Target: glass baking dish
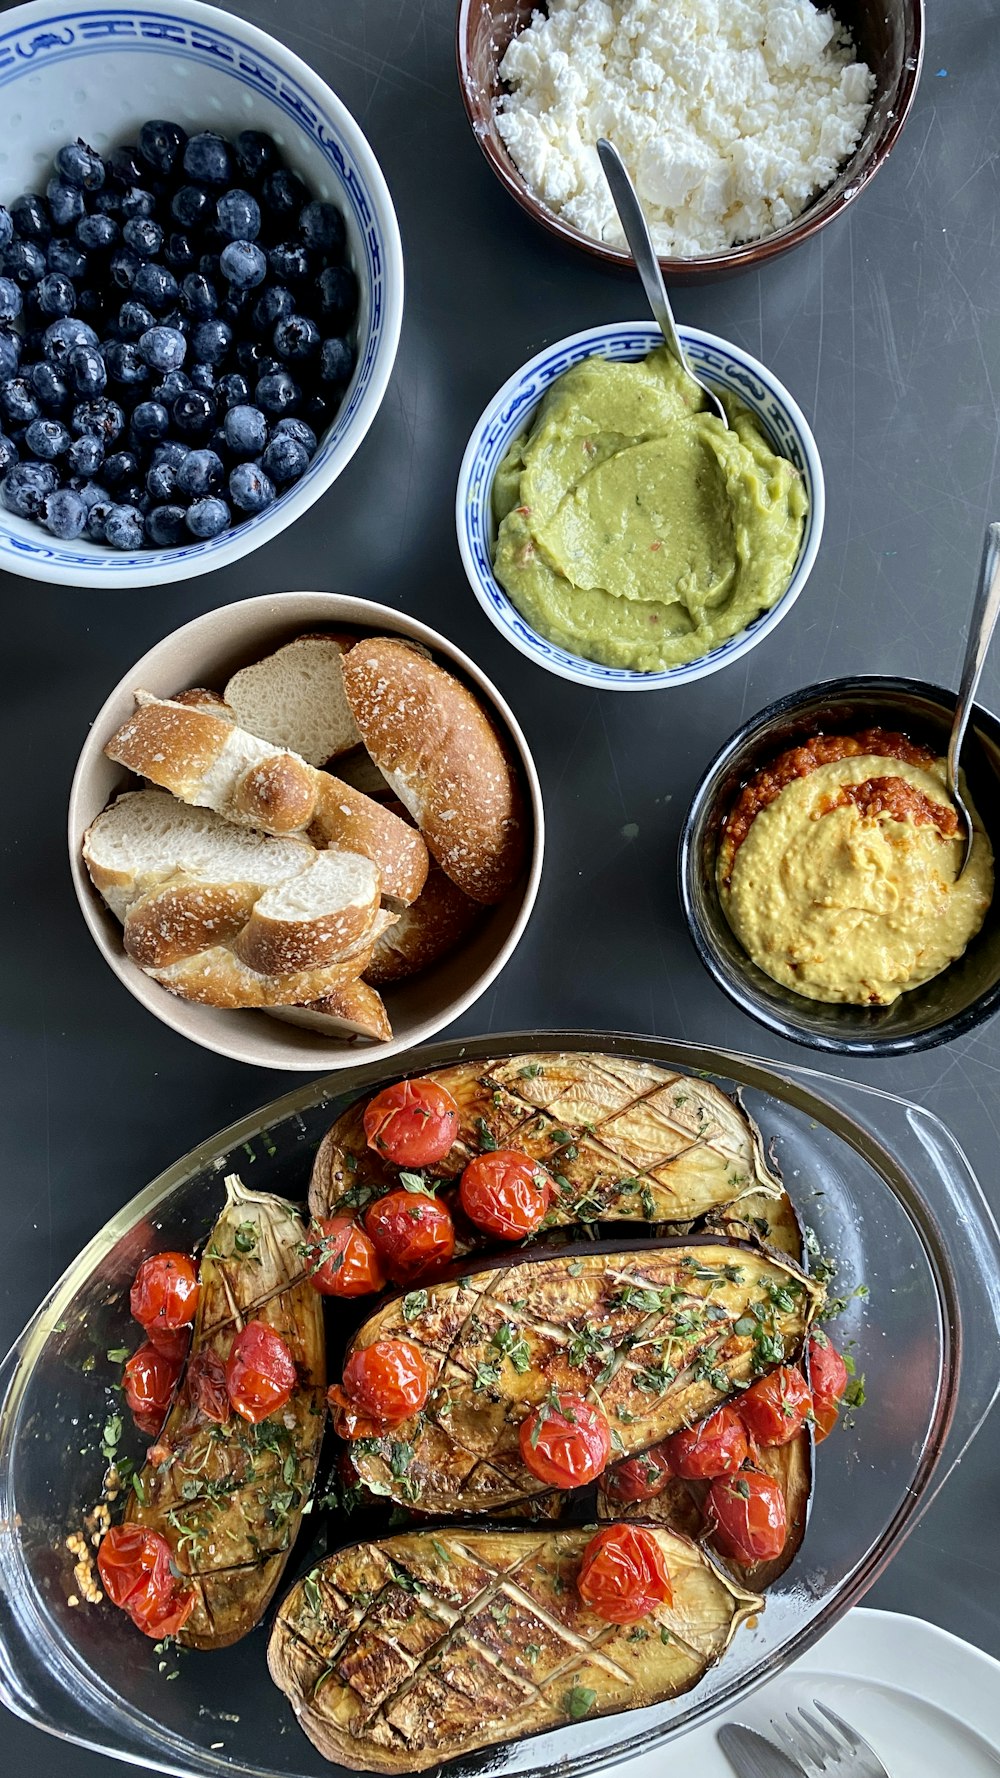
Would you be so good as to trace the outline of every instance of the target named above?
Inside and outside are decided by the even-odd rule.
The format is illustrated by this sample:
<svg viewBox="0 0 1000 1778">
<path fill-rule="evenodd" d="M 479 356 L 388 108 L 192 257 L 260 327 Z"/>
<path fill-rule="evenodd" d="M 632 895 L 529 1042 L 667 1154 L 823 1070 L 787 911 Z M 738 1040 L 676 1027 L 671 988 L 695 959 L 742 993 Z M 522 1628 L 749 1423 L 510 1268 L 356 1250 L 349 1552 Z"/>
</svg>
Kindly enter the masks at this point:
<svg viewBox="0 0 1000 1778">
<path fill-rule="evenodd" d="M 623 1054 L 706 1075 L 728 1090 L 741 1090 L 798 1207 L 847 1280 L 868 1285 L 836 1326 L 867 1379 L 867 1404 L 818 1451 L 812 1513 L 803 1548 L 767 1600 L 766 1609 L 694 1691 L 668 1705 L 586 1722 L 490 1750 L 454 1768 L 512 1774 L 584 1774 L 666 1742 L 735 1702 L 809 1647 L 872 1584 L 967 1448 L 998 1393 L 997 1333 L 1000 1328 L 1000 1233 L 960 1145 L 936 1117 L 901 1098 L 814 1071 L 706 1048 L 626 1035 L 544 1031 L 433 1045 L 410 1058 L 411 1070 L 534 1049 L 588 1049 Z M 176 1774 L 315 1775 L 331 1769 L 300 1732 L 265 1669 L 267 1622 L 239 1644 L 222 1652 L 156 1651 L 113 1608 L 66 1604 L 76 1590 L 67 1538 L 101 1494 L 101 1428 L 120 1400 L 111 1388 L 120 1371 L 106 1353 L 133 1341 L 127 1289 L 140 1259 L 154 1247 L 192 1245 L 204 1236 L 222 1202 L 224 1173 L 237 1170 L 250 1186 L 304 1198 L 314 1150 L 333 1116 L 360 1092 L 392 1076 L 383 1063 L 307 1084 L 212 1138 L 154 1180 L 91 1241 L 42 1304 L 0 1369 L 0 1695 L 9 1708 L 40 1728 L 137 1765 Z M 278 1595 L 322 1552 L 357 1535 L 349 1520 L 325 1512 L 308 1516 Z M 127 1433 L 121 1449 L 139 1458 L 141 1441 Z"/>
</svg>

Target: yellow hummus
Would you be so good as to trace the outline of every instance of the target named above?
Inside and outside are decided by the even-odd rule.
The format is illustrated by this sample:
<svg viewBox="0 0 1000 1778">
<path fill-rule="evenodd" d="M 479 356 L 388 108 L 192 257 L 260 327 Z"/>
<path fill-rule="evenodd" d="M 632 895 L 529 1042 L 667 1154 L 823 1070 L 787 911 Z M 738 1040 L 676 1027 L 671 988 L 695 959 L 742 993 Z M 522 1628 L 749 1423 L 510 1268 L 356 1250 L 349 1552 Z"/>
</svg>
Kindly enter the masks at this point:
<svg viewBox="0 0 1000 1778">
<path fill-rule="evenodd" d="M 993 892 L 993 853 L 977 816 L 973 851 L 967 871 L 955 881 L 962 854 L 962 839 L 935 824 L 934 809 L 943 810 L 942 825 L 948 827 L 951 809 L 942 759 L 925 768 L 882 756 L 862 755 L 823 764 L 786 784 L 771 803 L 756 814 L 733 860 L 729 882 L 720 882 L 720 895 L 731 926 L 750 957 L 773 979 L 814 1000 L 883 1005 L 939 973 L 960 956 L 983 923 Z M 914 805 L 910 813 L 871 812 L 871 790 L 897 779 L 918 795 L 896 792 L 896 801 Z"/>
<path fill-rule="evenodd" d="M 496 577 L 531 626 L 557 646 L 607 665 L 650 673 L 697 659 L 739 632 L 777 602 L 789 584 L 800 548 L 807 502 L 801 476 L 789 461 L 776 455 L 746 407 L 724 395 L 729 427 L 704 410 L 704 397 L 663 347 L 638 363 L 588 358 L 553 383 L 527 433 L 513 443 L 497 473 L 492 497 L 498 529 L 494 560 Z"/>
</svg>

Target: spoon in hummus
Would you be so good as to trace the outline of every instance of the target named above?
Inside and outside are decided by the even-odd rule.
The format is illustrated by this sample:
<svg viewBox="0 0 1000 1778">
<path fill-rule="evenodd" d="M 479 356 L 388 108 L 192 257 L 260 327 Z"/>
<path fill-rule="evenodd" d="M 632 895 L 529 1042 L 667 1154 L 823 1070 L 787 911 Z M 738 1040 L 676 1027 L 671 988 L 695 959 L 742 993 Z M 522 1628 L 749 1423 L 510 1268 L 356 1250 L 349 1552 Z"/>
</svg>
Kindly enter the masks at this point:
<svg viewBox="0 0 1000 1778">
<path fill-rule="evenodd" d="M 694 371 L 679 337 L 661 271 L 638 196 L 629 174 L 618 152 L 607 139 L 597 141 L 597 151 L 631 253 L 641 280 L 649 306 L 670 351 L 684 372 L 704 394 L 710 410 L 728 429 L 729 421 L 720 398 Z"/>
<path fill-rule="evenodd" d="M 947 786 L 964 832 L 964 852 L 958 878 L 964 873 L 972 853 L 974 833 L 972 819 L 959 788 L 959 755 L 987 654 L 1000 613 L 1000 523 L 992 523 L 987 531 L 964 661 L 947 753 Z"/>
</svg>

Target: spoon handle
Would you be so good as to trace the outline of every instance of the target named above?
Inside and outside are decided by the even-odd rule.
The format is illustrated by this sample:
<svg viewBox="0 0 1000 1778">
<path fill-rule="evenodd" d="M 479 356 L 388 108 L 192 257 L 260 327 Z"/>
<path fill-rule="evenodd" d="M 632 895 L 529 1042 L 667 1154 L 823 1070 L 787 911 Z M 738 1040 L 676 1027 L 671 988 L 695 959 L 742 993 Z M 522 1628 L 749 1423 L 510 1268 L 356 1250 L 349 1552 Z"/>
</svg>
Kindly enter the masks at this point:
<svg viewBox="0 0 1000 1778">
<path fill-rule="evenodd" d="M 597 150 L 625 235 L 651 310 L 675 358 L 687 375 L 691 374 L 677 330 L 660 268 L 644 215 L 628 173 L 616 149 L 607 139 L 597 141 Z"/>
<path fill-rule="evenodd" d="M 947 755 L 948 776 L 950 784 L 957 785 L 959 755 L 986 657 L 1000 613 L 1000 523 L 991 523 L 987 530 L 980 570 L 979 581 L 970 624 L 969 635 Z"/>
</svg>

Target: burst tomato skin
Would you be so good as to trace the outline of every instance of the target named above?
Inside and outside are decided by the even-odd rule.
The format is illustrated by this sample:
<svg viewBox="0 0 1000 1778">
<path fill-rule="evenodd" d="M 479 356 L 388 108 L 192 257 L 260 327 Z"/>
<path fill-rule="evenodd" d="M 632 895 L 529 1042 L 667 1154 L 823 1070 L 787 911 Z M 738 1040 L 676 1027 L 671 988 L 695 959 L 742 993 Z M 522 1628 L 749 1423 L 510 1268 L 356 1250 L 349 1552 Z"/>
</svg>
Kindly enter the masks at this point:
<svg viewBox="0 0 1000 1778">
<path fill-rule="evenodd" d="M 460 1197 L 463 1209 L 475 1226 L 498 1239 L 519 1240 L 536 1232 L 550 1207 L 551 1189 L 549 1178 L 541 1167 L 516 1150 L 493 1150 L 473 1158 L 463 1170 L 460 1187 Z"/>
<path fill-rule="evenodd" d="M 255 1320 L 248 1323 L 234 1340 L 225 1369 L 227 1395 L 232 1406 L 248 1423 L 257 1424 L 288 1404 L 297 1380 L 295 1363 L 285 1341 L 263 1322 Z"/>
<path fill-rule="evenodd" d="M 706 1527 L 721 1554 L 744 1564 L 773 1559 L 781 1554 L 787 1538 L 787 1518 L 784 1496 L 779 1484 L 772 1478 L 752 1470 L 743 1470 L 738 1476 L 716 1478 L 710 1485 L 704 1507 Z"/>
<path fill-rule="evenodd" d="M 809 1342 L 809 1372 L 815 1421 L 815 1439 L 818 1444 L 830 1433 L 837 1421 L 840 1402 L 848 1386 L 849 1374 L 844 1358 L 820 1329 L 811 1334 Z"/>
<path fill-rule="evenodd" d="M 623 1625 L 634 1623 L 647 1616 L 659 1605 L 673 1603 L 672 1587 L 662 1553 L 653 1535 L 641 1526 L 622 1524 L 605 1527 L 591 1540 L 583 1554 L 577 1582 L 579 1595 L 588 1606 L 607 1622 Z"/>
<path fill-rule="evenodd" d="M 154 1639 L 175 1635 L 183 1626 L 194 1608 L 195 1598 L 193 1591 L 182 1591 L 170 1570 L 171 1548 L 166 1539 L 157 1532 L 126 1524 L 110 1528 L 102 1541 L 98 1554 L 98 1568 L 104 1592 L 111 1602 L 128 1613 L 136 1627 Z"/>
<path fill-rule="evenodd" d="M 130 1291 L 130 1307 L 132 1315 L 156 1344 L 157 1336 L 173 1333 L 189 1325 L 193 1320 L 197 1309 L 200 1292 L 197 1269 L 188 1255 L 178 1252 L 165 1252 L 149 1256 L 140 1266 Z"/>
<path fill-rule="evenodd" d="M 194 1355 L 187 1369 L 184 1388 L 189 1403 L 202 1417 L 218 1424 L 225 1424 L 230 1417 L 231 1405 L 227 1389 L 226 1368 L 217 1354 L 207 1348 Z"/>
<path fill-rule="evenodd" d="M 581 1486 L 595 1479 L 606 1468 L 611 1452 L 610 1430 L 605 1416 L 582 1396 L 561 1391 L 552 1404 L 545 1403 L 528 1415 L 519 1427 L 519 1443 L 522 1460 L 531 1473 L 550 1486 L 569 1488 Z"/>
<path fill-rule="evenodd" d="M 362 1227 L 349 1216 L 317 1219 L 312 1226 L 314 1240 L 309 1252 L 310 1282 L 321 1295 L 348 1298 L 377 1292 L 384 1287 L 385 1278 L 374 1242 Z"/>
<path fill-rule="evenodd" d="M 160 1432 L 167 1415 L 174 1389 L 183 1367 L 183 1358 L 175 1361 L 168 1358 L 147 1340 L 129 1359 L 124 1368 L 123 1383 L 126 1402 L 140 1431 L 154 1437 Z"/>
<path fill-rule="evenodd" d="M 147 1338 L 150 1344 L 167 1359 L 177 1363 L 183 1363 L 191 1343 L 192 1329 L 189 1325 L 173 1330 L 163 1330 L 155 1326 L 147 1331 Z"/>
<path fill-rule="evenodd" d="M 352 1352 L 344 1368 L 342 1389 L 329 1392 L 335 1405 L 343 1410 L 343 1431 L 351 1422 L 357 1425 L 346 1434 L 353 1437 L 366 1436 L 363 1426 L 372 1425 L 381 1430 L 397 1425 L 422 1409 L 428 1398 L 430 1381 L 423 1355 L 414 1343 L 402 1338 L 388 1338 Z"/>
<path fill-rule="evenodd" d="M 781 1366 L 756 1382 L 740 1397 L 739 1416 L 748 1434 L 759 1446 L 779 1446 L 790 1442 L 812 1416 L 812 1395 L 801 1372 L 793 1367 Z"/>
<path fill-rule="evenodd" d="M 675 1474 L 686 1479 L 709 1479 L 737 1472 L 749 1455 L 749 1446 L 744 1425 L 739 1414 L 732 1407 L 723 1406 L 699 1423 L 670 1437 L 663 1445 L 666 1459 Z"/>
<path fill-rule="evenodd" d="M 446 1206 L 430 1195 L 399 1189 L 376 1201 L 365 1215 L 365 1230 L 374 1243 L 378 1259 L 385 1273 L 396 1283 L 408 1284 L 446 1263 L 453 1257 L 455 1246 L 454 1224 Z"/>
<path fill-rule="evenodd" d="M 608 1498 L 615 1502 L 625 1504 L 654 1498 L 663 1492 L 674 1473 L 667 1454 L 666 1441 L 636 1456 L 621 1461 L 609 1472 L 605 1485 Z"/>
<path fill-rule="evenodd" d="M 414 1079 L 397 1083 L 384 1089 L 369 1102 L 363 1115 L 363 1125 L 368 1146 L 390 1161 L 402 1167 L 424 1167 L 442 1160 L 453 1145 L 459 1129 L 459 1110 L 454 1098 L 440 1084 L 428 1079 Z"/>
</svg>

